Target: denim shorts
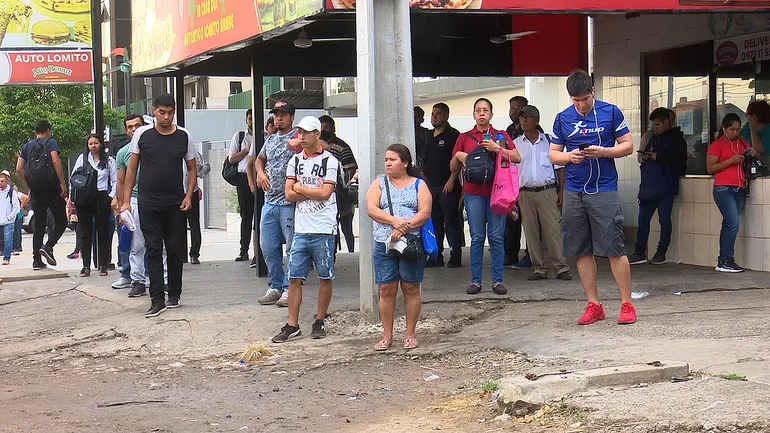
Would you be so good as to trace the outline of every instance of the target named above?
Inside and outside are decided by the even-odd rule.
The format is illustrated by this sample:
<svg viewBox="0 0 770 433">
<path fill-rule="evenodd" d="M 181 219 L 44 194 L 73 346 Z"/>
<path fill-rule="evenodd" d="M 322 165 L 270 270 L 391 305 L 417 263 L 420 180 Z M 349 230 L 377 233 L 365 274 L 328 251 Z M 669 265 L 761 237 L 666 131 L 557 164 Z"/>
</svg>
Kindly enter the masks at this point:
<svg viewBox="0 0 770 433">
<path fill-rule="evenodd" d="M 314 265 L 319 279 L 330 280 L 334 279 L 334 255 L 336 244 L 336 239 L 335 235 L 320 234 L 309 234 L 295 233 L 293 239 L 289 255 L 288 278 L 306 280 L 312 262 Z"/>
<path fill-rule="evenodd" d="M 373 258 L 375 277 L 375 283 L 379 285 L 394 282 L 399 280 L 409 283 L 422 283 L 424 274 L 424 263 L 403 260 L 392 251 L 386 252 L 384 243 L 374 241 Z"/>
</svg>

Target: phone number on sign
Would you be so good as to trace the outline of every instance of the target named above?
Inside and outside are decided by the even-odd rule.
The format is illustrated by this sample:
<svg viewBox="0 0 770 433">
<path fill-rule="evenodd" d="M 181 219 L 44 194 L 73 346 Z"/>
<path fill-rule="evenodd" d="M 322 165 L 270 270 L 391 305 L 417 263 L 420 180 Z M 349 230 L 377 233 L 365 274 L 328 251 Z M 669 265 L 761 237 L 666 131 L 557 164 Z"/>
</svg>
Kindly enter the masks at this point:
<svg viewBox="0 0 770 433">
<path fill-rule="evenodd" d="M 741 61 L 747 61 L 760 60 L 770 58 L 770 47 L 768 48 L 761 48 L 749 51 L 745 51 L 741 53 Z"/>
</svg>

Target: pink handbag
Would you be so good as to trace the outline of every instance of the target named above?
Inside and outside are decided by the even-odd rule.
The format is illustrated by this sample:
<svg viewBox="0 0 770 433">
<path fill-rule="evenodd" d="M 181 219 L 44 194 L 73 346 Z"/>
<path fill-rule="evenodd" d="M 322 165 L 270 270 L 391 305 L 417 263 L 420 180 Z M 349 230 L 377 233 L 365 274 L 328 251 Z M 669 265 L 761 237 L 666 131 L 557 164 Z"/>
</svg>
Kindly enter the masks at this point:
<svg viewBox="0 0 770 433">
<path fill-rule="evenodd" d="M 495 214 L 502 215 L 507 215 L 511 212 L 515 205 L 519 195 L 519 179 L 517 165 L 510 162 L 510 157 L 506 155 L 507 161 L 503 161 L 503 155 L 502 148 L 497 157 L 497 163 L 492 190 L 490 203 L 491 209 Z"/>
</svg>

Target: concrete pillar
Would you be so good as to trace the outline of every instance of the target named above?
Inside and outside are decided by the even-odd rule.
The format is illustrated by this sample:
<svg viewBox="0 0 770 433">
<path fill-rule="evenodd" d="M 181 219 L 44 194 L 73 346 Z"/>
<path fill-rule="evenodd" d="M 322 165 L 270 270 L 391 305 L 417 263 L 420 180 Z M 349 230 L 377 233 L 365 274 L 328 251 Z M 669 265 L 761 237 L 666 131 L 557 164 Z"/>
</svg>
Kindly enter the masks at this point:
<svg viewBox="0 0 770 433">
<path fill-rule="evenodd" d="M 373 179 L 384 172 L 384 153 L 387 146 L 393 143 L 402 143 L 408 145 L 414 155 L 415 144 L 413 112 L 412 67 L 409 3 L 401 0 L 358 1 L 356 13 L 357 49 L 357 82 L 359 163 L 360 203 L 365 203 L 365 195 Z M 365 317 L 376 318 L 375 302 L 377 294 L 371 253 L 373 245 L 372 232 L 372 221 L 366 215 L 365 204 L 360 209 L 360 308 Z"/>
</svg>

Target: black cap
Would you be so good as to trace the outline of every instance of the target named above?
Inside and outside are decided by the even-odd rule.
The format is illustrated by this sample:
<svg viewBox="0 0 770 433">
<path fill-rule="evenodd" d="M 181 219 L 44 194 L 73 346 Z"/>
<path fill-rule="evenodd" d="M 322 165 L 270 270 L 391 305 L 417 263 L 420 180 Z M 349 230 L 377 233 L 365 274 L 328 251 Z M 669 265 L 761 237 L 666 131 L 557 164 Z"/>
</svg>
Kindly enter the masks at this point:
<svg viewBox="0 0 770 433">
<path fill-rule="evenodd" d="M 274 108 L 269 111 L 270 115 L 277 111 L 281 111 L 286 112 L 294 116 L 296 110 L 294 106 L 289 102 L 280 100 L 275 103 Z"/>
<path fill-rule="evenodd" d="M 519 117 L 523 117 L 521 116 L 540 118 L 540 114 L 538 109 L 534 106 L 530 105 L 525 105 L 527 106 L 522 107 L 519 112 Z"/>
</svg>

